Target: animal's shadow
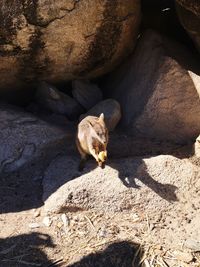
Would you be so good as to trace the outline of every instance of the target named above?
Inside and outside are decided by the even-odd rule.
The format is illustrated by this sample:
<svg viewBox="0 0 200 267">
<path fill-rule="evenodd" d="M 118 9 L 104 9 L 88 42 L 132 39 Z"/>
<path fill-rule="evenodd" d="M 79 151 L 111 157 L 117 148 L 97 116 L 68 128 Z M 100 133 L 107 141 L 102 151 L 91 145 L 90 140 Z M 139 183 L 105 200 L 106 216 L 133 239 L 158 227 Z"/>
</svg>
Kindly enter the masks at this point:
<svg viewBox="0 0 200 267">
<path fill-rule="evenodd" d="M 127 159 L 123 162 L 126 164 L 120 165 L 120 164 L 112 163 L 109 165 L 113 168 L 118 170 L 118 175 L 122 182 L 126 187 L 135 188 L 139 190 L 140 190 L 141 186 L 142 186 L 141 183 L 148 187 L 162 198 L 170 202 L 174 202 L 179 200 L 178 199 L 176 193 L 177 187 L 171 184 L 163 183 L 157 181 L 153 179 L 149 173 L 145 163 L 145 161 L 140 158 L 137 158 L 133 159 Z M 141 182 L 139 186 L 137 183 L 137 180 Z"/>
<path fill-rule="evenodd" d="M 90 172 L 92 172 L 97 168 L 105 174 L 110 172 L 106 168 L 110 168 L 114 169 L 118 171 L 118 177 L 126 187 L 133 188 L 139 190 L 144 185 L 149 188 L 155 193 L 167 201 L 170 202 L 178 201 L 176 193 L 177 187 L 171 184 L 159 182 L 153 179 L 149 173 L 144 160 L 139 157 L 134 158 L 116 159 L 109 159 L 104 168 L 97 167 L 97 164 L 93 158 L 89 158 L 87 162 L 83 171 L 78 171 L 79 161 L 78 157 L 71 158 L 64 156 L 58 157 L 46 173 L 47 180 L 45 181 L 43 198 L 45 200 L 60 187 L 70 181 L 74 179 L 78 179 L 82 176 Z M 57 173 L 57 178 L 55 181 L 54 176 L 55 178 Z M 95 178 L 94 181 L 95 184 Z"/>
<path fill-rule="evenodd" d="M 108 166 L 118 171 L 118 177 L 126 187 L 133 188 L 140 190 L 141 186 L 142 187 L 141 183 L 148 187 L 162 198 L 168 201 L 169 202 L 173 202 L 178 201 L 177 195 L 176 194 L 176 190 L 179 188 L 176 186 L 171 184 L 158 182 L 159 181 L 154 180 L 149 173 L 144 160 L 139 157 L 135 157 L 137 158 L 126 158 L 122 160 L 108 160 L 104 167 Z M 86 162 L 86 169 L 82 172 L 83 174 L 92 171 L 96 168 L 101 168 L 96 166 L 94 162 L 90 159 L 90 162 L 88 162 L 88 168 Z M 139 186 L 137 182 L 137 180 L 140 181 Z"/>
</svg>

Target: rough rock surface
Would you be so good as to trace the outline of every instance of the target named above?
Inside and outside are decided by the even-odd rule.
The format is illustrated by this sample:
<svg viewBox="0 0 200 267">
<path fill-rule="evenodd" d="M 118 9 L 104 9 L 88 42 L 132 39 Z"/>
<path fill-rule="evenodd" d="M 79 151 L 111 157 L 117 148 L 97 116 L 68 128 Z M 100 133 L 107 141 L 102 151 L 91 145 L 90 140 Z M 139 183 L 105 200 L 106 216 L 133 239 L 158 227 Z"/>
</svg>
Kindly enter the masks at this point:
<svg viewBox="0 0 200 267">
<path fill-rule="evenodd" d="M 104 114 L 105 122 L 107 127 L 109 131 L 113 131 L 119 122 L 121 118 L 121 110 L 120 105 L 116 100 L 112 99 L 107 99 L 103 101 L 102 101 L 97 104 L 85 114 L 81 115 L 80 118 L 81 119 L 89 115 L 95 116 L 99 116 L 102 112 Z"/>
<path fill-rule="evenodd" d="M 131 158 L 121 159 L 109 162 L 105 169 L 96 168 L 95 162 L 89 162 L 83 174 L 78 172 L 78 159 L 64 156 L 58 158 L 51 163 L 45 173 L 43 184 L 43 199 L 45 202 L 45 210 L 51 212 L 60 212 L 63 210 L 79 210 L 95 209 L 105 211 L 115 211 L 131 209 L 137 206 L 140 210 L 144 210 L 151 206 L 152 211 L 164 209 L 171 206 L 173 202 L 177 201 L 181 203 L 185 200 L 183 195 L 191 186 L 195 181 L 190 181 L 194 176 L 194 172 L 200 169 L 194 170 L 192 164 L 185 160 L 181 160 L 174 157 L 166 155 L 149 158 Z"/>
<path fill-rule="evenodd" d="M 51 162 L 45 173 L 43 183 L 43 199 L 45 212 L 50 213 L 60 213 L 74 211 L 83 211 L 87 210 L 110 214 L 110 213 L 120 211 L 128 211 L 128 214 L 143 214 L 144 218 L 147 222 L 148 228 L 151 234 L 148 234 L 148 241 L 161 245 L 166 242 L 169 246 L 180 247 L 185 247 L 194 250 L 198 249 L 198 240 L 200 240 L 200 232 L 199 225 L 200 215 L 198 211 L 200 207 L 199 199 L 200 195 L 200 167 L 199 162 L 193 163 L 188 159 L 181 159 L 168 155 L 161 155 L 159 156 L 146 158 L 142 157 L 130 158 L 123 158 L 115 160 L 110 160 L 105 169 L 97 168 L 95 162 L 89 161 L 84 173 L 78 173 L 77 169 L 78 165 L 78 159 L 66 156 L 59 157 Z M 135 224 L 135 228 L 140 227 L 141 221 Z"/>
<path fill-rule="evenodd" d="M 19 109 L 9 106 L 1 104 L 0 109 L 0 173 L 7 173 L 15 171 L 22 167 L 25 164 L 34 160 L 35 161 L 41 159 L 45 161 L 52 157 L 62 149 L 64 148 L 65 142 L 71 135 L 67 129 L 68 126 L 66 124 L 66 128 L 61 128 L 51 124 L 51 125 L 44 121 L 40 120 L 36 117 Z"/>
<path fill-rule="evenodd" d="M 138 28 L 140 20 L 140 0 L 123 0 L 115 1 L 105 0 L 101 1 L 95 0 L 72 0 L 66 1 L 62 0 L 56 1 L 49 0 L 45 1 L 41 0 L 35 1 L 34 0 L 26 1 L 17 0 L 13 1 L 2 0 L 0 10 L 0 33 L 1 37 L 0 50 L 0 86 L 1 90 L 23 87 L 25 82 L 34 82 L 39 79 L 51 82 L 58 82 L 76 78 L 77 77 L 95 77 L 109 71 L 116 65 L 133 49 L 137 36 Z"/>
<path fill-rule="evenodd" d="M 200 2 L 196 0 L 189 0 L 191 1 L 185 0 L 176 0 L 177 13 L 178 13 L 182 26 L 183 26 L 193 40 L 199 52 L 200 52 Z"/>
<path fill-rule="evenodd" d="M 59 91 L 56 87 L 49 84 L 45 82 L 42 82 L 38 87 L 36 95 L 37 102 L 39 103 L 42 108 L 45 108 L 58 114 L 62 114 L 67 116 L 67 118 L 72 119 L 72 120 L 77 118 L 80 114 L 84 112 L 84 110 L 75 99 Z"/>
<path fill-rule="evenodd" d="M 118 100 L 121 105 L 123 115 L 122 121 L 130 133 L 132 133 L 148 137 L 160 139 L 166 139 L 174 141 L 183 142 L 194 139 L 199 135 L 200 129 L 200 77 L 198 74 L 199 68 L 198 64 L 192 57 L 184 47 L 167 39 L 152 31 L 146 31 L 139 42 L 136 50 L 132 57 L 119 68 L 111 74 L 103 86 L 109 91 L 108 96 L 112 97 Z"/>
<path fill-rule="evenodd" d="M 72 93 L 74 98 L 87 110 L 88 110 L 94 106 L 96 104 L 102 100 L 103 96 L 101 91 L 98 87 L 97 85 L 88 82 L 86 81 L 76 80 L 72 82 L 72 89 L 73 87 Z"/>
</svg>

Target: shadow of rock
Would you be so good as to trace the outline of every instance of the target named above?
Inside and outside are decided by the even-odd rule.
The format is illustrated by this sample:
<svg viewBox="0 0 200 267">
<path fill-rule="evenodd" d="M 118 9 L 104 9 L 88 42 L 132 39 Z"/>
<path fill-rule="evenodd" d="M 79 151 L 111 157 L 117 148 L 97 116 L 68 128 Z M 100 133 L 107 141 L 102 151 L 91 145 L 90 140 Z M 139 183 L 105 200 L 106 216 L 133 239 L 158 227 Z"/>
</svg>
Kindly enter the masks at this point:
<svg viewBox="0 0 200 267">
<path fill-rule="evenodd" d="M 124 241 L 120 242 L 114 243 L 110 245 L 105 249 L 103 251 L 92 253 L 84 257 L 79 261 L 67 266 L 68 267 L 135 267 L 139 266 L 139 262 L 141 258 L 143 253 L 141 248 L 139 255 L 137 253 L 139 246 L 140 245 L 127 241 Z"/>
<path fill-rule="evenodd" d="M 13 267 L 36 266 L 44 266 L 42 267 L 48 266 L 53 263 L 48 258 L 42 250 L 41 247 L 56 248 L 51 239 L 50 236 L 44 234 L 38 233 L 33 233 L 29 234 L 24 234 L 10 237 L 3 239 L 0 238 L 0 267 Z"/>
</svg>

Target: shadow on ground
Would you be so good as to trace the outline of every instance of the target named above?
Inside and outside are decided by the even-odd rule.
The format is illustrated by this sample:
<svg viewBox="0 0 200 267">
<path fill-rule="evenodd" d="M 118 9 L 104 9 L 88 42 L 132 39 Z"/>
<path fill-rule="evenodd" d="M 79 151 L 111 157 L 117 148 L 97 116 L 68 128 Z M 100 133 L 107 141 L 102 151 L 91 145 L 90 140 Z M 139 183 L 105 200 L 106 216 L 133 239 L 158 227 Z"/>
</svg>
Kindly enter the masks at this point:
<svg viewBox="0 0 200 267">
<path fill-rule="evenodd" d="M 90 254 L 84 257 L 79 261 L 65 267 L 135 267 L 139 266 L 139 263 L 143 254 L 142 249 L 139 245 L 128 241 L 123 241 L 121 242 L 114 243 L 110 245 L 104 250 L 99 252 L 93 253 Z"/>
<path fill-rule="evenodd" d="M 27 266 L 50 267 L 54 266 L 79 267 L 135 267 L 140 266 L 140 262 L 143 255 L 143 251 L 142 247 L 138 244 L 128 241 L 122 241 L 113 243 L 109 245 L 103 250 L 96 252 L 90 254 L 85 256 L 78 261 L 66 266 L 64 258 L 63 260 L 56 259 L 52 260 L 48 259 L 48 257 L 45 253 L 45 248 L 52 248 L 52 255 L 54 255 L 55 250 L 55 246 L 49 236 L 39 233 L 32 233 L 30 234 L 25 234 L 11 237 L 4 239 L 0 239 L 0 267 L 22 267 Z M 70 255 L 66 255 L 67 259 Z"/>
<path fill-rule="evenodd" d="M 40 266 L 45 267 L 50 265 L 54 262 L 48 259 L 47 255 L 42 251 L 42 247 L 54 248 L 56 248 L 51 239 L 50 236 L 44 234 L 38 233 L 32 233 L 30 234 L 24 234 L 16 236 L 9 237 L 4 239 L 0 239 L 0 267 L 13 267 L 36 266 Z"/>
</svg>

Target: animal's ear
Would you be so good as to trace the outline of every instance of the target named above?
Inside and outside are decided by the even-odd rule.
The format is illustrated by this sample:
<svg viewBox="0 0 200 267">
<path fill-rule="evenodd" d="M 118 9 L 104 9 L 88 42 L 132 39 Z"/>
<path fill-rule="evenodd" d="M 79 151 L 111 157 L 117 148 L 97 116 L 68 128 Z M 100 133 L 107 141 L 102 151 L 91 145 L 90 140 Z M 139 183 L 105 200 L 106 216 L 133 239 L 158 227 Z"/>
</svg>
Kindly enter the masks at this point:
<svg viewBox="0 0 200 267">
<path fill-rule="evenodd" d="M 104 121 L 104 113 L 101 113 L 99 117 L 100 122 L 101 121 Z"/>
</svg>

